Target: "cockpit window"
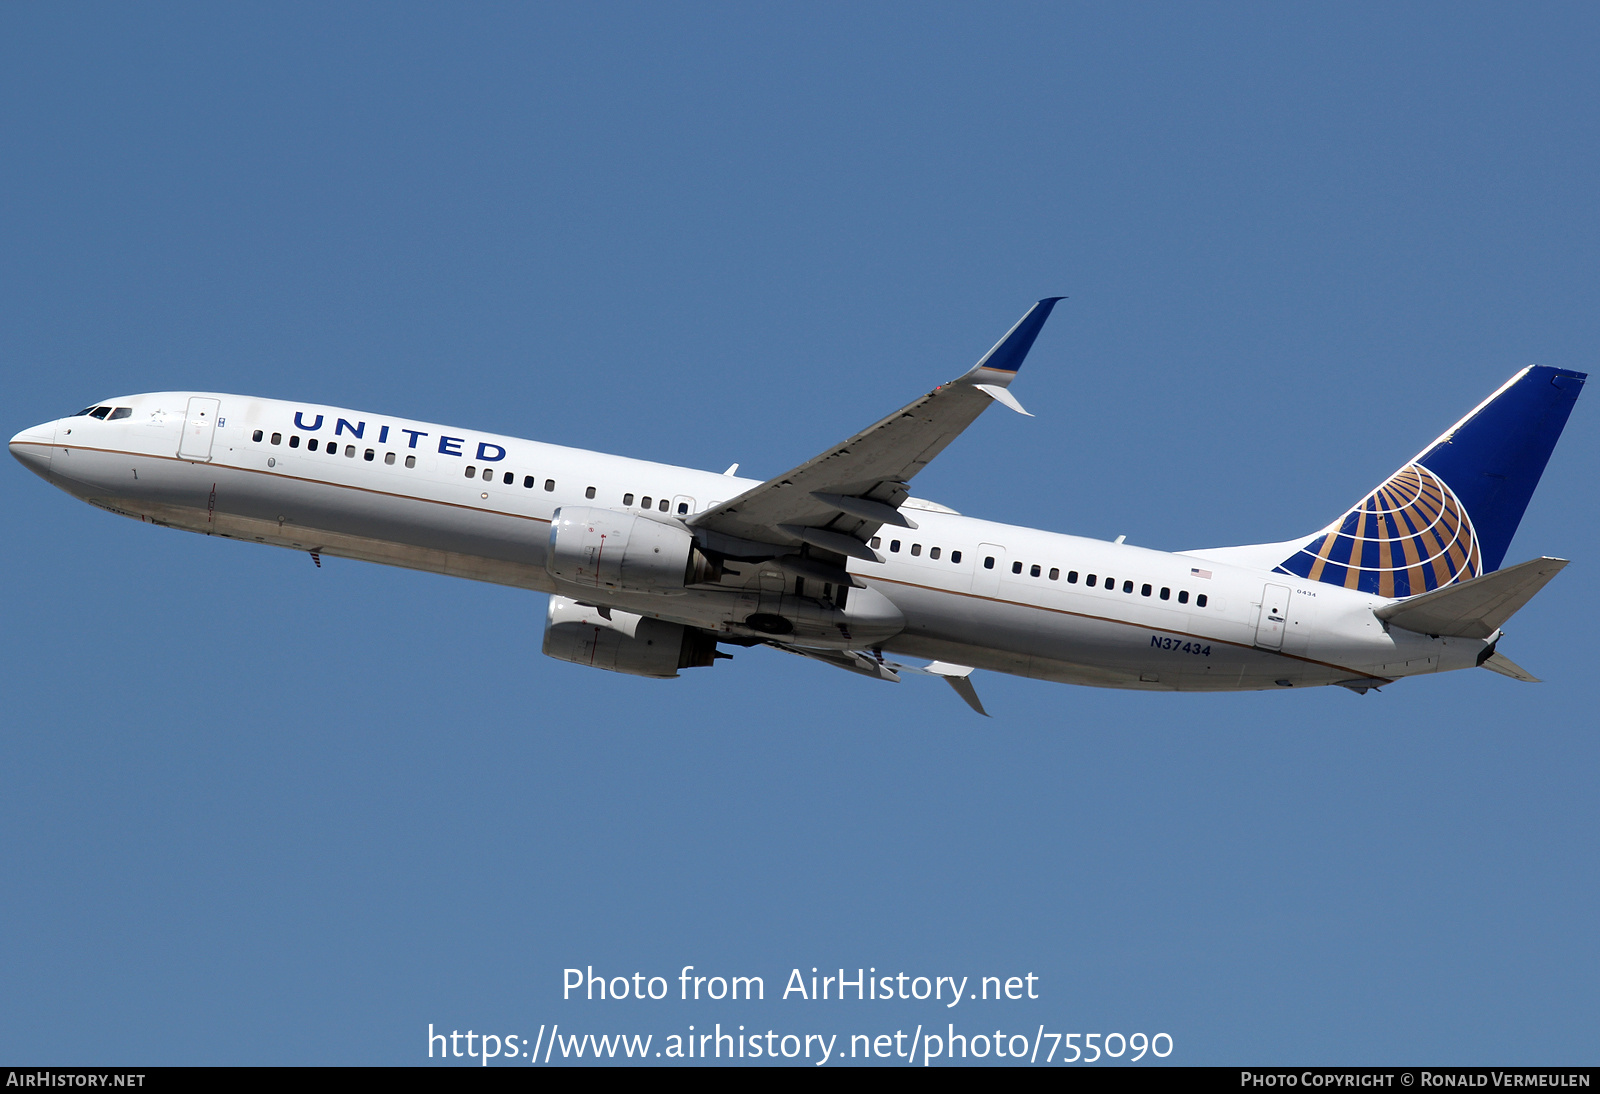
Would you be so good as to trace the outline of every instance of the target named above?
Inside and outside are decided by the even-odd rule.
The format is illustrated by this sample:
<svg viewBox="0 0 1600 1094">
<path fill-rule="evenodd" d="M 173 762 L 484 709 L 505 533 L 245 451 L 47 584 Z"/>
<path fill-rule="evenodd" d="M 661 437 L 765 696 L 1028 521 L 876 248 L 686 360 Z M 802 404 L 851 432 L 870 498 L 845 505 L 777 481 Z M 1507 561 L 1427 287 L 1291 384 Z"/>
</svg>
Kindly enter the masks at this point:
<svg viewBox="0 0 1600 1094">
<path fill-rule="evenodd" d="M 92 406 L 81 410 L 69 416 L 73 417 L 80 416 L 85 416 L 91 413 L 94 408 Z"/>
<path fill-rule="evenodd" d="M 94 407 L 89 413 L 89 416 L 98 419 L 104 419 L 112 408 L 105 406 Z"/>
<path fill-rule="evenodd" d="M 112 411 L 107 420 L 115 420 L 129 418 L 132 414 L 132 407 L 117 407 Z"/>
</svg>

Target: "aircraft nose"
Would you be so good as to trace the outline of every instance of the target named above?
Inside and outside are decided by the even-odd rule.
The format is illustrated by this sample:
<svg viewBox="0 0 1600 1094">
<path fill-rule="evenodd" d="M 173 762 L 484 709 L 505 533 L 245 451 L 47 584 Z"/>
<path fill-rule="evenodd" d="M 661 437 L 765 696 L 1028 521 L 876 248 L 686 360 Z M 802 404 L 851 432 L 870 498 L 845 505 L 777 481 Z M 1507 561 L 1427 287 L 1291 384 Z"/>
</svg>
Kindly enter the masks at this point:
<svg viewBox="0 0 1600 1094">
<path fill-rule="evenodd" d="M 51 452 L 55 436 L 55 422 L 27 428 L 15 435 L 10 441 L 9 445 L 12 455 L 25 466 L 39 474 L 48 474 L 51 461 Z"/>
</svg>

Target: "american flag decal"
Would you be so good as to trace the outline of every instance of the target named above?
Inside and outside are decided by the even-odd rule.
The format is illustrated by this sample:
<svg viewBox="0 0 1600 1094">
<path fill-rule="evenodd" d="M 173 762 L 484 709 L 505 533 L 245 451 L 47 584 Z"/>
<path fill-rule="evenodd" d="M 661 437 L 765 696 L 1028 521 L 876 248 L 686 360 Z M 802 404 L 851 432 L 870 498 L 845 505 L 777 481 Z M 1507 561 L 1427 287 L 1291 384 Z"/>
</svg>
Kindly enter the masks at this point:
<svg viewBox="0 0 1600 1094">
<path fill-rule="evenodd" d="M 1206 579 L 1211 579 L 1213 575 L 1211 571 L 1198 568 L 1191 568 L 1190 574 L 1194 577 Z"/>
</svg>

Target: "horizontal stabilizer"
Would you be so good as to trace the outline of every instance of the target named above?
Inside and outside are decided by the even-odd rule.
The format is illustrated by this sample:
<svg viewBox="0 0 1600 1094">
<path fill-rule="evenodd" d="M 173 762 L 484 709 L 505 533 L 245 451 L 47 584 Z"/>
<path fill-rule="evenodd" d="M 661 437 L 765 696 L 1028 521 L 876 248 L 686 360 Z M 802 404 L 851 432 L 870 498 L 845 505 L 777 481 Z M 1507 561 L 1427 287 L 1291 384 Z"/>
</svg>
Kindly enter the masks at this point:
<svg viewBox="0 0 1600 1094">
<path fill-rule="evenodd" d="M 1534 560 L 1440 588 L 1376 609 L 1375 614 L 1387 623 L 1422 634 L 1482 639 L 1489 638 L 1567 564 L 1567 560 L 1546 557 Z"/>
<path fill-rule="evenodd" d="M 1500 653 L 1493 653 L 1481 663 L 1482 667 L 1517 680 L 1525 682 L 1541 682 L 1539 679 Z"/>
</svg>

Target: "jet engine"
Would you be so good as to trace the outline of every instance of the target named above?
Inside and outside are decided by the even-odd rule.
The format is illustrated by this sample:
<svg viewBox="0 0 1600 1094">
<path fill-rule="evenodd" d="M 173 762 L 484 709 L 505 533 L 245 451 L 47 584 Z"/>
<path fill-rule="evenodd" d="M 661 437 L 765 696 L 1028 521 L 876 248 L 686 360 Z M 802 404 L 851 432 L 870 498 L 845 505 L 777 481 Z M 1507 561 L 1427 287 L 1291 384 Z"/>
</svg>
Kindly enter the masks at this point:
<svg viewBox="0 0 1600 1094">
<path fill-rule="evenodd" d="M 622 673 L 658 678 L 675 678 L 681 668 L 710 666 L 717 656 L 715 638 L 700 630 L 613 609 L 603 615 L 600 610 L 554 594 L 550 597 L 542 653 L 557 659 Z"/>
<path fill-rule="evenodd" d="M 651 518 L 601 508 L 568 506 L 557 510 L 551 523 L 545 569 L 552 577 L 571 584 L 604 590 L 661 593 L 680 592 L 688 585 L 717 580 L 721 568 L 695 547 L 692 536 L 682 525 L 663 523 Z"/>
</svg>

